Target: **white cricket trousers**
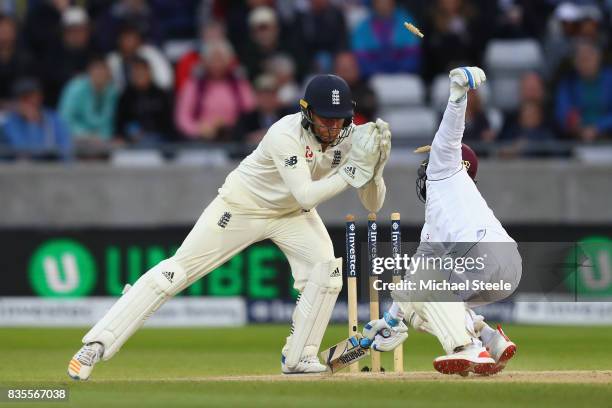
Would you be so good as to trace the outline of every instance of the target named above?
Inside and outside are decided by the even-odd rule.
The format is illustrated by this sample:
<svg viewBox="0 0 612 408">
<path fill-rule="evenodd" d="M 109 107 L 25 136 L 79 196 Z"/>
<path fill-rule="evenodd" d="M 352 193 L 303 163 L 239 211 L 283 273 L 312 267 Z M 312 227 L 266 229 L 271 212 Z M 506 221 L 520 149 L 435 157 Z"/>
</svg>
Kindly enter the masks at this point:
<svg viewBox="0 0 612 408">
<path fill-rule="evenodd" d="M 187 287 L 213 270 L 253 243 L 267 239 L 272 240 L 281 250 L 289 261 L 296 288 L 299 292 L 304 288 L 313 265 L 320 262 L 328 262 L 335 259 L 331 239 L 321 219 L 315 209 L 295 212 L 289 215 L 273 218 L 258 218 L 236 211 L 219 196 L 210 203 L 173 257 L 187 272 Z"/>
</svg>

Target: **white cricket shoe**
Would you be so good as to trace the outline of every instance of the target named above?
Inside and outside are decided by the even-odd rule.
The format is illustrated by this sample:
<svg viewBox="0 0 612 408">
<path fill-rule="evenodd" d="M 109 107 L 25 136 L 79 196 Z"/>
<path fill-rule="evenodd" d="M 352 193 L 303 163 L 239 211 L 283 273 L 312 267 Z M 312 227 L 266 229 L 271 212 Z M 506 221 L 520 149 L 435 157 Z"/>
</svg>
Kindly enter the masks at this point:
<svg viewBox="0 0 612 408">
<path fill-rule="evenodd" d="M 100 343 L 94 342 L 83 345 L 79 351 L 74 355 L 68 366 L 68 375 L 75 380 L 87 380 L 93 370 L 94 366 L 102 357 L 104 350 L 104 346 Z"/>
<path fill-rule="evenodd" d="M 491 356 L 496 362 L 495 366 L 490 371 L 488 374 L 496 374 L 503 370 L 508 362 L 515 354 L 517 350 L 517 346 L 504 333 L 500 325 L 498 325 L 496 334 L 486 346 Z"/>
<path fill-rule="evenodd" d="M 439 372 L 443 374 L 458 374 L 465 376 L 471 372 L 485 375 L 490 373 L 496 363 L 484 347 L 475 345 L 469 345 L 457 352 L 436 358 L 433 363 L 434 368 Z"/>
<path fill-rule="evenodd" d="M 325 365 L 321 364 L 317 356 L 306 356 L 301 359 L 296 367 L 290 368 L 285 365 L 285 357 L 283 354 L 281 357 L 281 369 L 283 374 L 312 374 L 323 373 L 327 371 L 327 367 Z"/>
</svg>

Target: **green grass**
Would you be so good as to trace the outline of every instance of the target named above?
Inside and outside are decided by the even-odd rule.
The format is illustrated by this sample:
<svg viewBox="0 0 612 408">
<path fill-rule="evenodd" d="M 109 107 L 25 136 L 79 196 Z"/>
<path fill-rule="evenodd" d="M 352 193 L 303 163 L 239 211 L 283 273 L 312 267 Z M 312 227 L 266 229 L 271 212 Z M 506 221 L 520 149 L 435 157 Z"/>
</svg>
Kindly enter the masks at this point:
<svg viewBox="0 0 612 408">
<path fill-rule="evenodd" d="M 343 381 L 324 380 L 303 382 L 218 381 L 201 377 L 240 375 L 279 374 L 280 349 L 288 330 L 288 326 L 250 326 L 243 328 L 221 329 L 143 329 L 134 336 L 115 358 L 97 366 L 90 382 L 79 383 L 70 381 L 65 373 L 67 363 L 80 344 L 85 329 L 0 329 L 0 386 L 42 387 L 65 386 L 71 388 L 70 404 L 55 403 L 49 406 L 59 407 L 63 405 L 97 407 L 144 406 L 165 407 L 188 406 L 260 406 L 272 407 L 315 406 L 386 406 L 469 407 L 490 405 L 496 407 L 541 406 L 570 407 L 587 405 L 591 407 L 612 406 L 612 388 L 609 384 L 559 384 L 457 381 L 403 381 L 391 378 L 380 380 L 347 379 Z M 519 352 L 507 368 L 514 371 L 581 370 L 612 370 L 612 327 L 548 327 L 506 326 L 506 331 L 519 346 Z M 405 346 L 405 371 L 432 371 L 431 360 L 442 352 L 436 339 L 426 334 L 412 332 Z M 346 336 L 345 326 L 331 326 L 323 343 L 329 345 Z M 18 403 L 18 407 L 50 405 L 46 403 Z M 383 366 L 391 368 L 390 355 L 383 355 Z M 0 408 L 13 405 L 0 402 Z"/>
</svg>

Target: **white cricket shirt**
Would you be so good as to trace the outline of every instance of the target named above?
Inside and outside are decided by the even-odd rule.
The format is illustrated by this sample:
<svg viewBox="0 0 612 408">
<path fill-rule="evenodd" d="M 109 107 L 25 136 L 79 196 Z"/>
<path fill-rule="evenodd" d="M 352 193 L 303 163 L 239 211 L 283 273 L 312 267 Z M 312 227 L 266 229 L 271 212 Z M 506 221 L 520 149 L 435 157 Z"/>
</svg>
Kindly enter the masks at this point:
<svg viewBox="0 0 612 408">
<path fill-rule="evenodd" d="M 270 128 L 256 149 L 240 163 L 238 167 L 228 175 L 219 192 L 222 198 L 231 205 L 244 212 L 265 217 L 283 215 L 299 210 L 308 210 L 343 191 L 349 186 L 337 172 L 346 163 L 352 142 L 351 134 L 336 146 L 327 148 L 323 153 L 321 145 L 315 137 L 301 126 L 301 113 L 296 113 L 282 118 Z M 366 208 L 381 208 L 386 189 L 383 180 L 372 181 L 358 191 L 360 199 Z"/>
<path fill-rule="evenodd" d="M 465 125 L 465 113 L 467 101 L 457 103 L 449 102 L 438 131 L 433 140 L 427 169 L 425 222 L 421 234 L 421 241 L 438 242 L 477 242 L 481 240 L 487 242 L 514 242 L 496 218 L 462 164 L 461 144 Z"/>
</svg>

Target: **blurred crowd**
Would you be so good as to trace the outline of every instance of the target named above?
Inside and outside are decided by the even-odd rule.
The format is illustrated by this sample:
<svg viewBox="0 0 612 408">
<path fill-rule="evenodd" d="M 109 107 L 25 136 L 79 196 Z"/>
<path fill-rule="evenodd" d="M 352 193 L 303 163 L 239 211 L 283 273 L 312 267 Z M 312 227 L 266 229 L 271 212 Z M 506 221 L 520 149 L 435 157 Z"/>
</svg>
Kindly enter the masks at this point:
<svg viewBox="0 0 612 408">
<path fill-rule="evenodd" d="M 337 73 L 350 84 L 357 104 L 355 123 L 363 123 L 387 112 L 385 89 L 375 85 L 377 78 L 396 77 L 416 78 L 426 91 L 420 104 L 440 115 L 433 97 L 435 85 L 452 68 L 463 65 L 482 65 L 499 87 L 491 86 L 486 94 L 473 94 L 469 100 L 465 140 L 470 143 L 502 146 L 497 153 L 505 157 L 547 154 L 543 146 L 567 143 L 591 144 L 609 141 L 612 135 L 611 0 L 592 1 L 524 0 L 191 0 L 0 0 L 0 157 L 48 158 L 96 158 L 103 152 L 122 147 L 153 147 L 191 143 L 252 146 L 261 139 L 270 125 L 283 116 L 297 111 L 304 84 L 316 73 Z M 492 43 L 524 42 L 530 40 L 541 54 L 541 63 L 514 71 L 509 95 L 503 91 L 503 77 L 487 65 L 494 65 L 495 53 L 486 51 Z M 422 40 L 404 30 L 404 21 L 415 23 L 426 35 Z M 502 68 L 523 57 L 502 52 L 497 59 Z M 409 95 L 415 91 L 409 87 L 394 91 Z M 507 102 L 515 89 L 515 101 Z"/>
</svg>

